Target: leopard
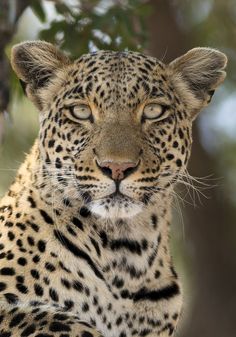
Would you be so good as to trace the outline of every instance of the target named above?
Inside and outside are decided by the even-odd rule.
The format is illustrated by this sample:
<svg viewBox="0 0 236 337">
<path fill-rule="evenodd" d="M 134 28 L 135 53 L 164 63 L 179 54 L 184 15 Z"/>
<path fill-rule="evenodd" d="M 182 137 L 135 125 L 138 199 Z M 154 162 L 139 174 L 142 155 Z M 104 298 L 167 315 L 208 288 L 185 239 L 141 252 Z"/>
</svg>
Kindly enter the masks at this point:
<svg viewBox="0 0 236 337">
<path fill-rule="evenodd" d="M 136 51 L 117 51 L 101 50 L 82 55 L 76 60 L 49 42 L 38 40 L 19 43 L 12 48 L 11 63 L 27 97 L 36 106 L 39 116 L 39 131 L 37 139 L 19 169 L 14 181 L 0 203 L 0 337 L 117 337 L 174 336 L 182 312 L 183 300 L 182 286 L 174 266 L 170 246 L 170 234 L 173 200 L 176 186 L 185 173 L 191 150 L 192 138 L 192 125 L 199 112 L 210 102 L 216 88 L 225 80 L 227 59 L 224 53 L 208 47 L 196 47 L 168 63 Z"/>
</svg>

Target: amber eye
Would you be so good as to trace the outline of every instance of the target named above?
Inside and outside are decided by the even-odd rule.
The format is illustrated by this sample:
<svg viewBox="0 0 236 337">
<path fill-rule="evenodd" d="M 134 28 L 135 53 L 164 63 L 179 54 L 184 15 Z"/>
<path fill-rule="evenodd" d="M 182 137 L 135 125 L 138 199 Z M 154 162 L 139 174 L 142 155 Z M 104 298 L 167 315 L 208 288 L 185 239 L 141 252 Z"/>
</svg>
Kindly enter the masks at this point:
<svg viewBox="0 0 236 337">
<path fill-rule="evenodd" d="M 146 105 L 143 110 L 143 119 L 149 119 L 162 120 L 169 116 L 168 109 L 169 111 L 169 106 L 155 103 L 150 103 Z"/>
<path fill-rule="evenodd" d="M 92 114 L 91 110 L 89 106 L 85 104 L 76 104 L 78 105 L 69 106 L 68 108 L 71 114 L 74 119 L 85 120 L 90 119 L 92 118 Z"/>
</svg>

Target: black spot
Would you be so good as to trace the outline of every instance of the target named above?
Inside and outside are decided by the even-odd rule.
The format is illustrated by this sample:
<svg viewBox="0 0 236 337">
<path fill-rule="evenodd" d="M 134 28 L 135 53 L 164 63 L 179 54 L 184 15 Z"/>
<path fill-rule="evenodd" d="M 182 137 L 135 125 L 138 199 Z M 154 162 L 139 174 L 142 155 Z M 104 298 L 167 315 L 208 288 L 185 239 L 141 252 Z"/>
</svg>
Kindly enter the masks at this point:
<svg viewBox="0 0 236 337">
<path fill-rule="evenodd" d="M 24 283 L 24 277 L 25 276 L 19 275 L 15 277 L 17 278 L 16 279 L 18 283 Z"/>
<path fill-rule="evenodd" d="M 5 293 L 4 295 L 6 299 L 9 304 L 16 304 L 18 301 L 18 296 L 12 293 Z"/>
<path fill-rule="evenodd" d="M 94 337 L 93 334 L 92 334 L 88 331 L 82 331 L 81 333 L 81 337 Z"/>
<path fill-rule="evenodd" d="M 135 293 L 133 293 L 133 297 L 132 295 L 134 302 L 136 302 L 142 300 L 156 301 L 163 300 L 163 299 L 167 300 L 179 294 L 180 292 L 179 287 L 177 283 L 174 283 L 166 287 L 162 288 L 158 290 L 149 291 L 147 288 L 142 288 L 138 291 Z"/>
<path fill-rule="evenodd" d="M 90 202 L 91 200 L 91 194 L 90 196 L 89 192 L 83 192 L 82 195 L 83 198 L 86 203 Z M 87 180 L 87 177 L 85 176 L 83 176 L 83 180 Z M 77 178 L 78 180 L 78 175 Z"/>
<path fill-rule="evenodd" d="M 7 267 L 3 267 L 5 268 L 0 269 L 0 274 L 3 275 L 10 276 L 15 275 L 15 270 L 13 268 Z"/>
<path fill-rule="evenodd" d="M 27 240 L 30 246 L 34 246 L 35 244 L 34 238 L 30 236 L 29 237 L 28 235 Z"/>
<path fill-rule="evenodd" d="M 150 199 L 150 194 L 145 193 L 142 198 L 142 202 L 146 205 L 149 203 Z"/>
<path fill-rule="evenodd" d="M 58 313 L 54 315 L 53 318 L 60 321 L 66 320 L 68 317 L 67 315 Z"/>
<path fill-rule="evenodd" d="M 35 283 L 34 286 L 34 290 L 36 295 L 42 297 L 44 292 L 42 286 L 37 283 Z"/>
<path fill-rule="evenodd" d="M 173 143 L 173 147 L 176 148 L 177 148 L 179 144 L 177 143 L 179 142 L 175 141 Z"/>
<path fill-rule="evenodd" d="M 22 337 L 27 337 L 35 332 L 36 328 L 37 327 L 33 324 L 32 324 L 28 326 L 22 331 L 21 336 Z"/>
<path fill-rule="evenodd" d="M 22 321 L 26 315 L 25 313 L 19 313 L 14 316 L 13 317 L 9 324 L 9 328 L 11 328 L 16 326 L 22 322 Z"/>
<path fill-rule="evenodd" d="M 16 226 L 22 230 L 23 232 L 26 228 L 26 225 L 20 222 L 18 222 L 17 221 Z"/>
<path fill-rule="evenodd" d="M 34 320 L 38 321 L 41 320 L 46 316 L 47 316 L 47 312 L 45 311 L 44 311 L 40 313 L 34 317 Z"/>
<path fill-rule="evenodd" d="M 98 243 L 94 238 L 90 237 L 90 240 L 94 247 L 96 251 L 98 256 L 101 256 L 101 253 L 100 248 Z"/>
<path fill-rule="evenodd" d="M 91 91 L 93 87 L 93 86 L 92 82 L 89 82 L 86 87 L 85 90 L 87 96 Z"/>
<path fill-rule="evenodd" d="M 24 285 L 22 283 L 18 283 L 17 282 L 16 287 L 18 290 L 20 292 L 24 294 L 28 293 L 28 288 Z"/>
<path fill-rule="evenodd" d="M 32 229 L 36 232 L 40 231 L 39 230 L 39 226 L 34 223 L 28 221 L 29 224 Z"/>
<path fill-rule="evenodd" d="M 176 160 L 176 165 L 179 167 L 183 166 L 182 165 L 182 161 L 179 159 Z"/>
<path fill-rule="evenodd" d="M 181 128 L 179 128 L 178 133 L 180 138 L 183 139 L 184 137 L 184 136 L 183 132 Z"/>
<path fill-rule="evenodd" d="M 102 242 L 102 246 L 105 248 L 106 247 L 108 243 L 108 239 L 106 233 L 103 231 L 100 232 L 100 237 Z"/>
<path fill-rule="evenodd" d="M 0 337 L 8 337 L 12 336 L 12 333 L 10 332 L 1 332 L 0 335 Z"/>
<path fill-rule="evenodd" d="M 69 198 L 64 197 L 62 201 L 63 201 L 63 204 L 67 207 L 72 207 L 72 206 L 71 202 Z"/>
<path fill-rule="evenodd" d="M 58 294 L 55 289 L 51 288 L 49 290 L 49 295 L 53 301 L 58 302 L 59 299 Z"/>
<path fill-rule="evenodd" d="M 151 331 L 151 330 L 146 328 L 146 329 L 141 330 L 139 334 L 139 336 L 144 337 L 148 335 Z"/>
<path fill-rule="evenodd" d="M 83 225 L 83 224 L 78 218 L 74 217 L 72 219 L 72 223 L 81 230 L 84 230 Z"/>
<path fill-rule="evenodd" d="M 63 149 L 64 148 L 60 145 L 58 145 L 55 150 L 57 153 L 61 152 Z"/>
<path fill-rule="evenodd" d="M 50 141 L 49 139 L 48 146 L 50 148 L 52 148 L 54 146 L 55 142 L 54 138 L 53 140 L 52 138 Z"/>
<path fill-rule="evenodd" d="M 90 216 L 91 214 L 91 212 L 87 209 L 89 208 L 83 207 L 82 206 L 79 212 L 81 216 L 86 217 Z"/>
<path fill-rule="evenodd" d="M 171 271 L 173 276 L 174 276 L 177 280 L 178 276 L 173 266 L 171 266 L 170 269 Z"/>
<path fill-rule="evenodd" d="M 65 308 L 66 310 L 70 310 L 72 307 L 73 309 L 74 303 L 72 300 L 65 300 L 64 302 Z"/>
<path fill-rule="evenodd" d="M 129 240 L 125 238 L 124 239 L 112 240 L 110 243 L 110 248 L 115 251 L 117 250 L 124 249 L 125 249 L 131 252 L 132 253 L 136 254 L 141 255 L 142 252 L 141 247 L 138 241 L 134 240 Z"/>
<path fill-rule="evenodd" d="M 126 337 L 126 334 L 123 330 L 119 335 L 119 337 Z"/>
<path fill-rule="evenodd" d="M 83 312 L 87 312 L 89 309 L 89 307 L 88 303 L 85 302 L 84 304 L 83 302 L 82 309 Z"/>
<path fill-rule="evenodd" d="M 71 286 L 70 282 L 66 279 L 62 278 L 64 279 L 61 279 L 61 281 L 62 285 L 66 287 L 68 289 L 72 288 L 71 287 Z"/>
<path fill-rule="evenodd" d="M 24 266 L 27 264 L 27 260 L 23 257 L 20 257 L 20 259 L 19 257 L 17 261 L 19 265 Z"/>
<path fill-rule="evenodd" d="M 48 214 L 48 213 L 43 210 L 40 210 L 40 213 L 46 223 L 51 224 L 49 225 L 53 224 L 53 220 Z"/>
<path fill-rule="evenodd" d="M 40 257 L 37 255 L 35 255 L 32 260 L 33 260 L 33 262 L 37 264 L 40 260 Z"/>
<path fill-rule="evenodd" d="M 43 253 L 44 251 L 45 253 L 46 243 L 44 241 L 40 240 L 38 242 L 38 247 L 39 251 Z"/>
<path fill-rule="evenodd" d="M 67 331 L 71 331 L 71 329 L 69 325 L 67 324 L 62 323 L 57 321 L 55 321 L 51 323 L 49 327 L 49 330 L 53 332 L 60 332 Z"/>
<path fill-rule="evenodd" d="M 4 319 L 5 315 L 0 315 L 0 325 Z"/>
<path fill-rule="evenodd" d="M 116 321 L 116 325 L 118 326 L 122 323 L 122 319 L 123 320 L 121 316 L 119 316 Z"/>
<path fill-rule="evenodd" d="M 27 199 L 29 201 L 31 209 L 32 208 L 36 208 L 36 203 L 33 198 L 29 196 Z"/>
<path fill-rule="evenodd" d="M 4 291 L 6 288 L 7 287 L 5 283 L 4 282 L 0 282 L 0 291 Z"/>
<path fill-rule="evenodd" d="M 73 229 L 71 226 L 67 225 L 66 227 L 69 233 L 73 236 L 77 236 L 77 234 Z"/>
<path fill-rule="evenodd" d="M 36 279 L 39 279 L 40 275 L 39 277 L 39 272 L 37 270 L 33 269 L 32 268 L 31 273 L 32 277 Z"/>
<path fill-rule="evenodd" d="M 174 155 L 170 153 L 169 152 L 166 156 L 167 160 L 171 160 L 174 159 Z"/>
<path fill-rule="evenodd" d="M 156 270 L 154 276 L 157 280 L 159 278 L 161 274 L 159 270 Z"/>
<path fill-rule="evenodd" d="M 153 227 L 156 228 L 158 221 L 158 219 L 156 215 L 154 214 L 152 214 L 151 219 Z"/>
<path fill-rule="evenodd" d="M 78 281 L 74 281 L 73 284 L 73 288 L 79 292 L 82 292 L 84 287 L 83 287 L 82 283 Z"/>
<path fill-rule="evenodd" d="M 13 222 L 7 221 L 5 224 L 6 227 L 13 227 Z"/>
<path fill-rule="evenodd" d="M 131 297 L 129 291 L 126 289 L 125 289 L 121 291 L 120 294 L 123 299 L 126 299 Z"/>
<path fill-rule="evenodd" d="M 9 231 L 8 233 L 8 237 L 10 241 L 13 241 L 15 238 L 15 236 L 13 232 Z"/>
<path fill-rule="evenodd" d="M 124 282 L 123 279 L 120 278 L 116 275 L 113 280 L 112 283 L 112 284 L 118 288 L 122 288 L 124 286 Z"/>
<path fill-rule="evenodd" d="M 52 272 L 56 270 L 55 266 L 52 264 L 48 262 L 46 264 L 45 262 L 45 267 L 48 271 Z"/>
</svg>

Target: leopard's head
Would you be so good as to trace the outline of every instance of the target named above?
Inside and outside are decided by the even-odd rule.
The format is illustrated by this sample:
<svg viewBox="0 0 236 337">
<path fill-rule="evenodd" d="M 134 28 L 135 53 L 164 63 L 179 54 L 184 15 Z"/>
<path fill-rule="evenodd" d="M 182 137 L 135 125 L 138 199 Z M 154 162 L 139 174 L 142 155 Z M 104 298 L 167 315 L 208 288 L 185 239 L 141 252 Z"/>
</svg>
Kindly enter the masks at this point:
<svg viewBox="0 0 236 337">
<path fill-rule="evenodd" d="M 40 111 L 40 132 L 39 137 L 40 153 L 45 184 L 50 184 L 51 188 L 63 191 L 63 201 L 71 205 L 82 199 L 92 212 L 106 218 L 118 218 L 133 217 L 145 208 L 161 199 L 162 194 L 172 190 L 175 183 L 185 171 L 191 148 L 191 133 L 192 123 L 199 111 L 208 104 L 216 88 L 225 79 L 226 56 L 219 51 L 207 48 L 195 48 L 167 65 L 152 57 L 134 52 L 126 52 L 100 51 L 84 55 L 74 62 L 51 44 L 41 41 L 23 43 L 15 46 L 12 53 L 12 65 L 20 80 L 28 97 L 34 102 Z"/>
</svg>

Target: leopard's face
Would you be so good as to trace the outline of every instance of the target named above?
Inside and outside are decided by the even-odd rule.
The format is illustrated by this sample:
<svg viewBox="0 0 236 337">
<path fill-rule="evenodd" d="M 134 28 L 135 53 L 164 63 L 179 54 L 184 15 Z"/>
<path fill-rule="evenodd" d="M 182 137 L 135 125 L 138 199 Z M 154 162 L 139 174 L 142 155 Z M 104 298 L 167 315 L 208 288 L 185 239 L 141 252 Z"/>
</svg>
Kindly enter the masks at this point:
<svg viewBox="0 0 236 337">
<path fill-rule="evenodd" d="M 56 199 L 56 203 L 69 207 L 80 205 L 82 199 L 92 212 L 106 218 L 117 218 L 132 217 L 151 205 L 163 200 L 163 194 L 170 195 L 174 185 L 184 172 L 190 151 L 192 122 L 201 108 L 208 104 L 216 88 L 225 79 L 226 56 L 219 51 L 208 48 L 195 48 L 167 65 L 154 58 L 133 52 L 119 52 L 103 51 L 85 55 L 74 62 L 52 45 L 41 40 L 19 44 L 12 49 L 12 66 L 20 79 L 27 95 L 40 110 L 40 154 L 41 172 L 37 175 L 41 177 L 39 189 L 46 197 L 53 199 L 53 194 L 60 195 L 60 200 Z"/>
<path fill-rule="evenodd" d="M 184 105 L 174 89 L 165 66 L 154 58 L 131 52 L 118 53 L 112 52 L 100 52 L 83 56 L 64 75 L 64 84 L 54 95 L 41 115 L 40 139 L 42 160 L 53 187 L 63 190 L 65 203 L 70 204 L 81 198 L 91 211 L 104 217 L 132 217 L 160 198 L 163 192 L 172 189 L 174 184 L 186 166 L 191 144 L 191 122 L 185 110 Z"/>
</svg>

